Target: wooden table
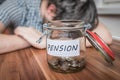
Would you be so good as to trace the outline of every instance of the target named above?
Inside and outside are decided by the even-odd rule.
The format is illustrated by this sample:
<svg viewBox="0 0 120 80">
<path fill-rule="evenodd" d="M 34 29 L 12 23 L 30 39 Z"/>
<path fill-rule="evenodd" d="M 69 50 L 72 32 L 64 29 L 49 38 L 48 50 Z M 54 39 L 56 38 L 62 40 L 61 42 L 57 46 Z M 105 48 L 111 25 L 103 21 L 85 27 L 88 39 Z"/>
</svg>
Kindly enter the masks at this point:
<svg viewBox="0 0 120 80">
<path fill-rule="evenodd" d="M 106 62 L 98 53 L 94 48 L 87 48 L 86 54 L 87 56 L 86 60 L 87 62 L 86 66 L 82 71 L 75 73 L 66 74 L 58 73 L 55 72 L 50 70 L 47 63 L 46 58 L 46 50 L 42 50 L 36 49 L 32 47 L 27 48 L 22 50 L 12 52 L 1 55 L 0 56 L 0 80 L 120 80 L 120 41 L 114 40 L 113 39 L 113 44 L 110 46 L 114 53 L 116 58 L 115 57 L 114 65 L 111 65 Z"/>
</svg>

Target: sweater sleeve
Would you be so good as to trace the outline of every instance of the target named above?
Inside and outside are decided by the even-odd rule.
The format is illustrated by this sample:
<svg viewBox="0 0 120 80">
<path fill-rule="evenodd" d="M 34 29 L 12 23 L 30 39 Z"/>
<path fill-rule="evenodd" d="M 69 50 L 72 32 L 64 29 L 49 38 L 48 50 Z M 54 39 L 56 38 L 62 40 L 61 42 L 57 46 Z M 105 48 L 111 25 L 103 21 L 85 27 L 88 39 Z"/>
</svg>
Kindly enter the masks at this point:
<svg viewBox="0 0 120 80">
<path fill-rule="evenodd" d="M 18 20 L 20 19 L 21 16 L 21 13 L 22 13 L 19 7 L 17 4 L 16 0 L 6 0 L 5 2 L 0 5 L 0 20 L 5 25 L 5 27 L 8 26 L 11 22 L 14 22 L 17 23 Z M 16 22 L 15 21 L 16 21 Z"/>
</svg>

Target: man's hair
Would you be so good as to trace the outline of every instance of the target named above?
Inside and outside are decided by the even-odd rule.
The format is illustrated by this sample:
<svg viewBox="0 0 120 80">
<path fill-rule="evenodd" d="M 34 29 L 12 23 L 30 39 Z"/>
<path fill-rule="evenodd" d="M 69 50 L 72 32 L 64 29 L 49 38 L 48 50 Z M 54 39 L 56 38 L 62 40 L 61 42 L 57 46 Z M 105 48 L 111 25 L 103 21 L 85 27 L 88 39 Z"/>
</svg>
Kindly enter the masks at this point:
<svg viewBox="0 0 120 80">
<path fill-rule="evenodd" d="M 56 7 L 57 8 L 55 20 L 68 20 L 66 19 L 73 20 L 82 20 L 86 22 L 86 23 L 90 23 L 92 26 L 93 27 L 89 30 L 92 30 L 97 26 L 98 22 L 98 17 L 97 13 L 96 6 L 93 0 L 49 0 L 49 5 L 52 4 L 54 4 Z"/>
</svg>

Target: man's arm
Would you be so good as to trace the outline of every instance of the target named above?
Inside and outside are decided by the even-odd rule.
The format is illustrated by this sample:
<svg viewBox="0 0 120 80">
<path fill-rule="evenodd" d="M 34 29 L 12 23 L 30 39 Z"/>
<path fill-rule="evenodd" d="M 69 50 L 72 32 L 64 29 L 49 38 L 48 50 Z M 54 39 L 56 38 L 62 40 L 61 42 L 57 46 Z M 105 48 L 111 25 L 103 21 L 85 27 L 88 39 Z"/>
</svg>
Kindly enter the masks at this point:
<svg viewBox="0 0 120 80">
<path fill-rule="evenodd" d="M 46 47 L 46 36 L 43 36 L 40 43 L 35 42 L 40 38 L 40 37 L 42 34 L 42 32 L 37 31 L 35 28 L 31 27 L 17 27 L 14 32 L 15 34 L 20 36 L 27 41 L 34 47 L 38 48 L 39 49 L 45 49 Z"/>
<path fill-rule="evenodd" d="M 25 48 L 30 46 L 30 44 L 25 40 L 18 36 L 14 35 L 6 34 L 2 34 L 2 33 L 5 29 L 4 25 L 1 23 L 0 24 L 0 34 L 1 32 L 0 37 L 0 54 L 13 51 Z"/>
<path fill-rule="evenodd" d="M 105 25 L 101 23 L 99 23 L 97 27 L 98 28 L 96 28 L 91 32 L 96 32 L 105 42 L 105 43 L 109 45 L 110 44 L 112 43 L 112 35 L 111 34 Z M 86 46 L 88 47 L 92 46 L 91 45 L 87 39 L 86 41 Z"/>
<path fill-rule="evenodd" d="M 26 40 L 33 46 L 40 49 L 46 48 L 46 37 L 43 37 L 41 43 L 37 44 L 36 42 L 39 38 L 41 35 L 41 33 L 37 32 L 34 28 L 20 27 L 19 27 L 15 30 L 15 34 L 16 34 L 20 36 L 21 36 Z M 95 29 L 91 32 L 96 32 L 107 44 L 111 44 L 112 42 L 112 36 L 108 29 L 105 27 L 106 26 L 101 23 L 100 22 L 96 29 Z M 91 47 L 92 45 L 91 44 L 87 39 L 86 41 L 86 47 Z"/>
<path fill-rule="evenodd" d="M 10 35 L 0 34 L 0 54 L 3 53 L 17 50 L 25 48 L 30 46 L 30 44 L 28 42 L 21 38 L 15 35 Z"/>
</svg>

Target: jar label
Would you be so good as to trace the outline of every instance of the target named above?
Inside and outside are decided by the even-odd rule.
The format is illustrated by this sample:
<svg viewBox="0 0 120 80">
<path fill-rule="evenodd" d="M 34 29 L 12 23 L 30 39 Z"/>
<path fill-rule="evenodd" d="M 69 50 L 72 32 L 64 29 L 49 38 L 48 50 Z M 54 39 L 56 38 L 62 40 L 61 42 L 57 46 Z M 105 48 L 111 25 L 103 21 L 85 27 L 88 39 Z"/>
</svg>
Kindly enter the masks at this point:
<svg viewBox="0 0 120 80">
<path fill-rule="evenodd" d="M 49 55 L 56 56 L 65 57 L 76 56 L 80 55 L 80 39 L 68 40 L 57 40 L 47 39 L 47 52 Z"/>
</svg>

